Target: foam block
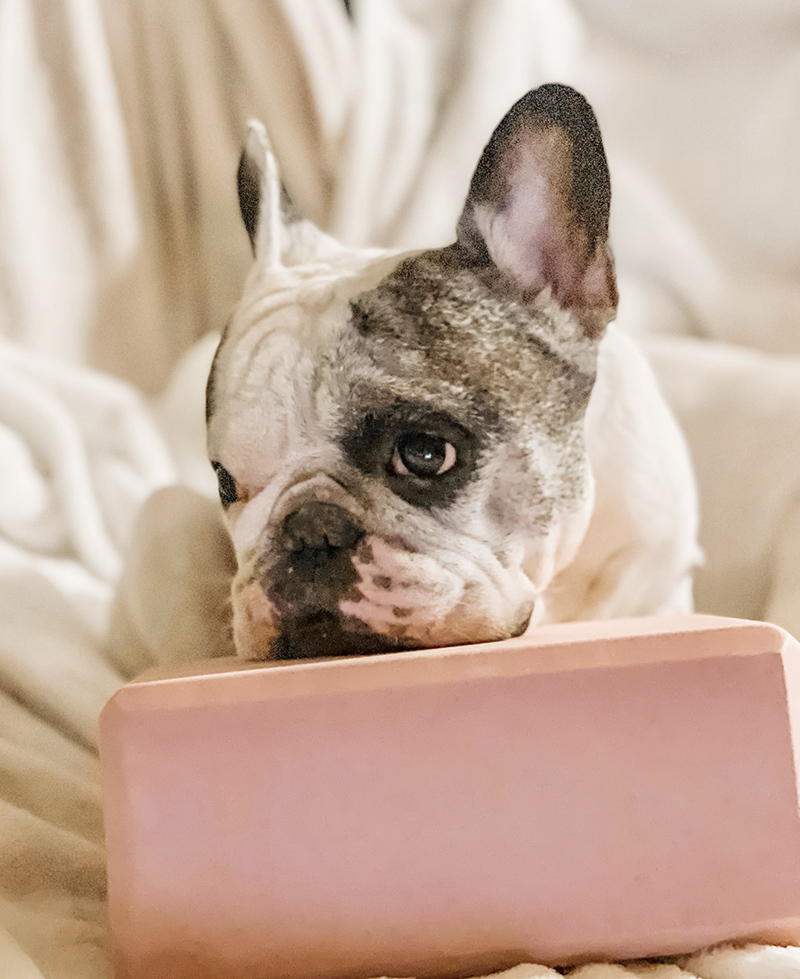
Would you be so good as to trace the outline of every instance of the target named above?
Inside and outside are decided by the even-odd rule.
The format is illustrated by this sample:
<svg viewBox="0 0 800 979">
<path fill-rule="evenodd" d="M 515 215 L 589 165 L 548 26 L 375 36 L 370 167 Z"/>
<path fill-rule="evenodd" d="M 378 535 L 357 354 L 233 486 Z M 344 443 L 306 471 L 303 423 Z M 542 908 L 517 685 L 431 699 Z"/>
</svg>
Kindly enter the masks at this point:
<svg viewBox="0 0 800 979">
<path fill-rule="evenodd" d="M 180 675 L 146 677 L 119 690 L 102 713 L 100 732 L 108 858 L 110 912 L 119 979 L 308 979 L 336 977 L 469 975 L 528 961 L 556 964 L 688 952 L 732 937 L 784 942 L 800 939 L 800 825 L 796 768 L 800 690 L 800 647 L 787 633 L 767 624 L 703 616 L 553 626 L 506 642 L 362 658 L 272 665 L 219 661 Z"/>
</svg>

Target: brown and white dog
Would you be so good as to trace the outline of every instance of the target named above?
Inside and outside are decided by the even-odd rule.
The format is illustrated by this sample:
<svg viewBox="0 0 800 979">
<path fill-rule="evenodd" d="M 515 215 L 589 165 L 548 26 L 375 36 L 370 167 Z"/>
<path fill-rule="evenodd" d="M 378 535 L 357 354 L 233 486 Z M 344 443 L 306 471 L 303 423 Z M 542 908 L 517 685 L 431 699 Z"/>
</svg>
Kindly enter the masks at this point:
<svg viewBox="0 0 800 979">
<path fill-rule="evenodd" d="M 409 254 L 346 249 L 297 216 L 284 193 L 265 131 L 252 123 L 239 171 L 240 204 L 256 257 L 243 297 L 217 349 L 207 392 L 208 446 L 238 563 L 232 593 L 235 646 L 246 657 L 284 658 L 365 653 L 505 638 L 519 634 L 535 622 L 690 611 L 692 570 L 697 558 L 697 507 L 693 476 L 684 441 L 645 361 L 631 342 L 608 324 L 616 316 L 617 294 L 608 234 L 610 181 L 600 133 L 589 103 L 568 86 L 545 85 L 520 99 L 501 122 L 479 160 L 452 246 Z"/>
</svg>

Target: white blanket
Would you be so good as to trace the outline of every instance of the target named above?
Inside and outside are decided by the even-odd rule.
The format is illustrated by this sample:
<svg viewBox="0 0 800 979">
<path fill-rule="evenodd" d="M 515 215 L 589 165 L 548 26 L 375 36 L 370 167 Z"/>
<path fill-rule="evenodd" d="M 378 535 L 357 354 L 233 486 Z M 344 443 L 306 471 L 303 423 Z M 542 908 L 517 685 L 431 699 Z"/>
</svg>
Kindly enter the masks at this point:
<svg viewBox="0 0 800 979">
<path fill-rule="evenodd" d="M 339 0 L 0 0 L 0 334 L 0 648 L 0 976 L 16 979 L 108 979 L 102 834 L 95 748 L 96 716 L 111 692 L 149 660 L 191 653 L 180 631 L 197 627 L 148 599 L 131 560 L 125 581 L 135 635 L 113 647 L 106 638 L 112 597 L 139 508 L 153 490 L 179 481 L 202 495 L 182 498 L 189 523 L 214 491 L 203 453 L 203 376 L 214 341 L 197 339 L 223 326 L 249 261 L 247 238 L 239 224 L 233 180 L 245 119 L 254 114 L 266 120 L 296 203 L 326 228 L 353 243 L 424 247 L 449 241 L 475 160 L 492 128 L 514 99 L 541 81 L 563 80 L 581 87 L 595 105 L 606 136 L 614 183 L 613 233 L 620 275 L 622 321 L 641 338 L 686 429 L 700 479 L 706 564 L 697 581 L 701 610 L 772 619 L 800 635 L 800 196 L 796 192 L 796 161 L 800 152 L 800 13 L 794 0 L 465 0 L 360 0 L 350 24 Z M 649 976 L 653 979 L 795 979 L 800 976 L 800 949 L 752 948 L 714 951 L 678 964 L 642 967 L 586 966 L 574 973 L 584 979 Z M 552 970 L 525 966 L 512 979 L 553 977 Z"/>
</svg>

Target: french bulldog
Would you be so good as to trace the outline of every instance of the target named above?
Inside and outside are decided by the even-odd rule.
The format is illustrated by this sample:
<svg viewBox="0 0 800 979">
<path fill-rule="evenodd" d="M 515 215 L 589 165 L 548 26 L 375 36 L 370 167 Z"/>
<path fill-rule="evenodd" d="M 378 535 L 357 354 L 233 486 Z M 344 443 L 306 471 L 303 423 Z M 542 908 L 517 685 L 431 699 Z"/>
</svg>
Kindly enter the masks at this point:
<svg viewBox="0 0 800 979">
<path fill-rule="evenodd" d="M 548 83 L 522 97 L 499 124 L 477 164 L 451 246 L 412 253 L 346 248 L 300 217 L 287 197 L 263 126 L 252 122 L 239 168 L 239 203 L 256 258 L 242 297 L 217 349 L 207 387 L 208 448 L 238 565 L 231 591 L 235 648 L 244 657 L 283 659 L 376 653 L 508 638 L 538 623 L 691 611 L 698 515 L 694 479 L 685 444 L 644 357 L 613 325 L 618 299 L 609 235 L 610 179 L 598 123 L 587 101 L 570 87 Z"/>
</svg>

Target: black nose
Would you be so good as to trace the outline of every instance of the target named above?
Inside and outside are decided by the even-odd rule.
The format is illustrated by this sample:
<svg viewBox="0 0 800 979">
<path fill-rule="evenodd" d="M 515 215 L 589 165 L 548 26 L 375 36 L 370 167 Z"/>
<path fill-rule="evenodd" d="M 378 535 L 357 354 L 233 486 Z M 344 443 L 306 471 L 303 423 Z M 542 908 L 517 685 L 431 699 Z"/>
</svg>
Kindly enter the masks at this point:
<svg viewBox="0 0 800 979">
<path fill-rule="evenodd" d="M 327 572 L 332 572 L 345 557 L 349 566 L 349 556 L 366 532 L 342 508 L 330 503 L 311 501 L 304 504 L 285 519 L 281 532 L 280 542 L 294 573 L 307 581 L 315 580 Z"/>
</svg>

